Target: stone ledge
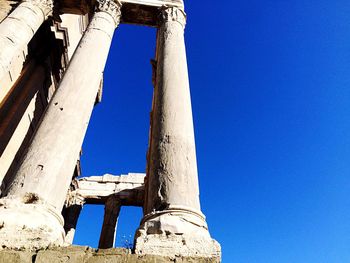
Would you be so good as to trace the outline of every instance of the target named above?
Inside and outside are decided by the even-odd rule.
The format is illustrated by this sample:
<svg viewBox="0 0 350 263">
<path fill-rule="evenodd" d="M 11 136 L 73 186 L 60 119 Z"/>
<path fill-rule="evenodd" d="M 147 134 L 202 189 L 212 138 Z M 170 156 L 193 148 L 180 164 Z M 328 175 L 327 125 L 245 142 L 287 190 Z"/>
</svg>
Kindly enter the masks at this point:
<svg viewBox="0 0 350 263">
<path fill-rule="evenodd" d="M 62 247 L 52 248 L 36 251 L 38 252 L 25 251 L 7 250 L 5 249 L 0 251 L 0 263 L 61 263 L 65 262 L 66 263 L 133 263 L 137 262 L 144 263 L 165 263 L 169 262 L 184 263 L 220 263 L 219 259 L 215 258 L 185 257 L 178 257 L 174 258 L 150 255 L 139 255 L 131 254 L 130 250 L 120 248 L 110 249 L 101 249 L 97 250 L 89 247 L 79 246 L 71 246 L 69 247 Z"/>
</svg>

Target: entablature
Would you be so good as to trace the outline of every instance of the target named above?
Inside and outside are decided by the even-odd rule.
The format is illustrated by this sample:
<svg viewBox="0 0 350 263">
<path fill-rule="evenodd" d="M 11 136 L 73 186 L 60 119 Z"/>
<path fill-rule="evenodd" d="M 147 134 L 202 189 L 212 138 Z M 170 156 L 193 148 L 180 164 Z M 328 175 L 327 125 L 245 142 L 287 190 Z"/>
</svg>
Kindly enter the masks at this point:
<svg viewBox="0 0 350 263">
<path fill-rule="evenodd" d="M 119 0 L 122 4 L 122 12 L 121 23 L 134 24 L 144 25 L 149 26 L 156 27 L 158 24 L 158 18 L 159 8 L 163 6 L 172 6 L 181 8 L 185 7 L 182 0 Z M 92 12 L 95 0 L 60 0 L 57 5 L 57 8 L 61 14 L 65 13 L 74 14 L 86 14 Z"/>
</svg>

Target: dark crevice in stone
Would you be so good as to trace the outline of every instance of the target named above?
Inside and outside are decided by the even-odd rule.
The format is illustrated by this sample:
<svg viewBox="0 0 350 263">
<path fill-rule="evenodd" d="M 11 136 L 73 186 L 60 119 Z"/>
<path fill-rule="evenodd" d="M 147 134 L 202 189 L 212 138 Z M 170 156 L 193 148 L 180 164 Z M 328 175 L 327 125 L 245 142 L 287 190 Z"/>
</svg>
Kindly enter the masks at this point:
<svg viewBox="0 0 350 263">
<path fill-rule="evenodd" d="M 32 263 L 35 263 L 37 255 L 36 253 L 32 255 Z"/>
</svg>

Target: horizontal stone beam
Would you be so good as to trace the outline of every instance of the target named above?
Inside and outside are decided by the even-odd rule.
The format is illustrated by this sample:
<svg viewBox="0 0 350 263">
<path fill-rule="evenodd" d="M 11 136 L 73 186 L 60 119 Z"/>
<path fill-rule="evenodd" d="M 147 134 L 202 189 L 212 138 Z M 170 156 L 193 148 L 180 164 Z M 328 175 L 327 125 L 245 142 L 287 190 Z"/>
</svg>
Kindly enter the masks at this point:
<svg viewBox="0 0 350 263">
<path fill-rule="evenodd" d="M 153 6 L 159 7 L 164 6 L 171 6 L 182 7 L 183 5 L 183 1 L 175 0 L 176 1 L 168 0 L 121 0 L 122 3 L 131 3 L 140 5 Z"/>
<path fill-rule="evenodd" d="M 119 198 L 123 206 L 142 206 L 144 198 L 144 180 L 145 174 L 135 173 L 129 173 L 128 175 L 114 176 L 116 175 L 106 174 L 102 176 L 93 176 L 80 178 L 73 181 L 73 190 L 68 191 L 67 202 L 68 206 L 74 204 L 78 201 L 84 200 L 84 203 L 91 204 L 104 204 L 108 197 L 113 195 Z"/>
</svg>

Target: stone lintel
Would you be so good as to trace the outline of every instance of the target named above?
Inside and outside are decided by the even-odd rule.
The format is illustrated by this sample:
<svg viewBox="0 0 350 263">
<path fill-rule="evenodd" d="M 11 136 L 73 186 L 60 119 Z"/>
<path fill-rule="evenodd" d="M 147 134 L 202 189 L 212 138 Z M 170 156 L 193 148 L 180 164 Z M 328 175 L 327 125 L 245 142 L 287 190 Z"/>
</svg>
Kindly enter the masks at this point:
<svg viewBox="0 0 350 263">
<path fill-rule="evenodd" d="M 122 207 L 123 206 L 131 206 L 142 207 L 143 205 L 143 188 L 141 189 L 127 190 L 119 192 L 120 193 L 114 194 L 120 199 Z M 86 204 L 94 204 L 101 205 L 105 204 L 105 203 L 108 198 L 108 196 L 98 196 L 91 194 L 86 196 L 85 201 Z"/>
<path fill-rule="evenodd" d="M 158 25 L 158 18 L 159 8 L 163 6 L 172 6 L 182 8 L 184 7 L 182 0 L 121 0 L 122 6 L 122 12 L 121 23 L 134 24 L 150 26 L 155 27 Z M 93 0 L 61 0 L 59 5 L 59 9 L 60 13 L 83 14 L 90 13 L 92 9 L 93 4 Z"/>
</svg>

